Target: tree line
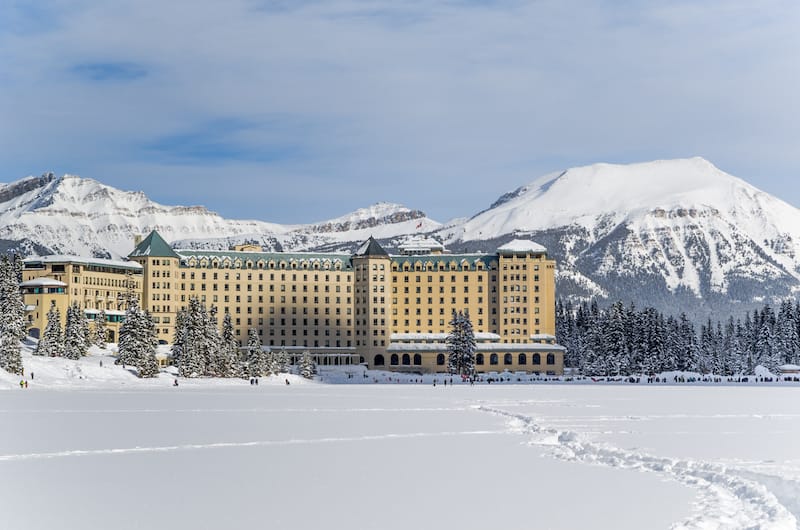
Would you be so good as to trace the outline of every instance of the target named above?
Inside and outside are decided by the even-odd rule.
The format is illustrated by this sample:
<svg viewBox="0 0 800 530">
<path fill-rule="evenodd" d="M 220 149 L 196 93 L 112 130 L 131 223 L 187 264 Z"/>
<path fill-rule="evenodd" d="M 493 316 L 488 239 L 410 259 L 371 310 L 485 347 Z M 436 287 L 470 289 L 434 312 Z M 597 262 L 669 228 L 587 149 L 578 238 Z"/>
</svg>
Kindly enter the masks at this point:
<svg viewBox="0 0 800 530">
<path fill-rule="evenodd" d="M 782 302 L 777 311 L 768 304 L 738 319 L 731 317 L 725 321 L 713 321 L 709 318 L 698 327 L 682 312 L 678 317 L 666 316 L 650 306 L 639 310 L 632 304 L 626 307 L 621 300 L 602 310 L 595 301 L 576 304 L 561 300 L 556 305 L 556 341 L 566 347 L 565 365 L 589 376 L 606 376 L 640 374 L 656 374 L 669 371 L 687 371 L 726 376 L 741 374 L 753 374 L 756 366 L 763 366 L 775 374 L 780 365 L 800 363 L 800 303 Z"/>
</svg>

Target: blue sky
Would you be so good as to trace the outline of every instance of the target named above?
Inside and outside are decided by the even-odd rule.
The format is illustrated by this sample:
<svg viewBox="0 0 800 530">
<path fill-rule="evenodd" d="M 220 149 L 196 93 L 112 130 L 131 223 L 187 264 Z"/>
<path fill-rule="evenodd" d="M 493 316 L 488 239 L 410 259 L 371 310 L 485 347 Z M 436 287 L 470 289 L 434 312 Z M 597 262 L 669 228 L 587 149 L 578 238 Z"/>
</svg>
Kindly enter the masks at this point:
<svg viewBox="0 0 800 530">
<path fill-rule="evenodd" d="M 0 4 L 0 182 L 49 171 L 92 177 L 123 189 L 138 190 L 165 204 L 202 204 L 227 216 L 288 223 L 324 220 L 384 199 L 421 209 L 439 221 L 478 212 L 504 193 L 551 171 L 596 162 L 629 162 L 703 155 L 721 168 L 800 207 L 800 31 L 800 3 L 795 0 L 736 1 L 557 1 L 477 0 L 373 1 L 329 0 L 132 1 L 44 0 L 36 3 L 11 1 Z"/>
</svg>

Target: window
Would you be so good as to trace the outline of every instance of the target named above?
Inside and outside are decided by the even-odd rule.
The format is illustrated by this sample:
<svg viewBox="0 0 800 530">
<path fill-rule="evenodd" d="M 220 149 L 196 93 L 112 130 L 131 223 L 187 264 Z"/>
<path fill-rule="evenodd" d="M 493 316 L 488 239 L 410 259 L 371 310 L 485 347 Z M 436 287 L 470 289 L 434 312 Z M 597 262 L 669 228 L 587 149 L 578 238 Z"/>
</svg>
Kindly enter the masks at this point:
<svg viewBox="0 0 800 530">
<path fill-rule="evenodd" d="M 490 364 L 493 365 L 497 365 L 498 363 L 498 356 L 496 353 L 492 353 L 490 356 Z"/>
<path fill-rule="evenodd" d="M 513 362 L 513 357 L 511 353 L 506 353 L 504 356 L 504 365 L 511 365 Z"/>
<path fill-rule="evenodd" d="M 548 353 L 546 359 L 547 365 L 554 365 L 555 363 L 555 355 L 551 353 Z"/>
<path fill-rule="evenodd" d="M 399 363 L 399 359 L 397 354 L 392 354 L 390 358 L 390 364 L 393 366 L 397 366 Z"/>
<path fill-rule="evenodd" d="M 374 360 L 374 364 L 377 366 L 384 366 L 385 364 L 384 356 L 380 354 L 379 354 L 375 356 Z"/>
<path fill-rule="evenodd" d="M 420 365 L 422 364 L 421 355 L 419 354 L 414 354 L 413 359 L 413 364 L 416 365 Z"/>
<path fill-rule="evenodd" d="M 484 365 L 484 356 L 482 353 L 478 353 L 476 356 L 476 365 Z"/>
<path fill-rule="evenodd" d="M 403 354 L 402 357 L 402 363 L 405 367 L 406 366 L 410 365 L 410 355 L 408 354 Z"/>
<path fill-rule="evenodd" d="M 525 353 L 520 353 L 518 356 L 518 364 L 521 365 L 526 365 L 527 363 L 527 357 Z"/>
<path fill-rule="evenodd" d="M 541 363 L 541 355 L 537 353 L 536 353 L 532 355 L 532 364 L 536 365 L 540 365 Z"/>
<path fill-rule="evenodd" d="M 445 364 L 445 355 L 441 353 L 437 355 L 437 361 L 436 359 L 437 365 L 441 366 Z"/>
</svg>

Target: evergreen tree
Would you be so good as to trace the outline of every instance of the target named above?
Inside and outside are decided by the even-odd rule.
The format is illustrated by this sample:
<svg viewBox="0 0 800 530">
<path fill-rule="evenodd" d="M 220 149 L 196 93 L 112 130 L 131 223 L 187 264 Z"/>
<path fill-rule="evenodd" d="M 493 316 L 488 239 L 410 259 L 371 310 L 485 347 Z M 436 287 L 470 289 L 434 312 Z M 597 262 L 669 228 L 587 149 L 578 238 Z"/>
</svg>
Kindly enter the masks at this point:
<svg viewBox="0 0 800 530">
<path fill-rule="evenodd" d="M 219 345 L 215 353 L 215 360 L 214 364 L 216 377 L 235 377 L 239 375 L 238 342 L 234 336 L 231 314 L 226 312 L 223 319 L 223 327 L 221 336 L 219 338 Z"/>
<path fill-rule="evenodd" d="M 139 376 L 144 378 L 158 376 L 158 364 L 155 358 L 155 353 L 157 346 L 156 329 L 152 318 L 149 313 L 139 308 L 137 303 L 134 299 L 126 311 L 125 320 L 120 328 L 119 339 L 119 352 L 115 363 L 136 366 Z"/>
<path fill-rule="evenodd" d="M 60 313 L 56 306 L 54 301 L 47 315 L 47 323 L 36 348 L 35 355 L 54 357 L 58 357 L 63 356 L 64 350 L 64 343 L 63 334 L 60 321 Z"/>
<path fill-rule="evenodd" d="M 17 269 L 19 260 L 17 255 L 14 262 L 10 262 L 6 255 L 0 261 L 0 368 L 17 375 L 22 374 L 23 370 L 20 341 L 24 338 L 26 331 L 24 312 L 24 304 L 20 293 Z"/>
<path fill-rule="evenodd" d="M 101 349 L 106 349 L 107 345 L 107 338 L 106 315 L 105 310 L 102 310 L 96 317 L 94 323 L 94 344 Z"/>
<path fill-rule="evenodd" d="M 450 351 L 448 362 L 451 373 L 456 373 L 462 375 L 472 375 L 474 371 L 475 353 L 477 348 L 472 325 L 467 312 L 454 312 L 451 322 L 451 331 L 447 338 L 447 343 L 449 347 Z"/>
<path fill-rule="evenodd" d="M 317 371 L 316 365 L 309 351 L 304 351 L 301 358 L 298 366 L 299 372 L 304 378 L 309 379 L 313 378 Z"/>
<path fill-rule="evenodd" d="M 274 357 L 274 361 L 273 365 L 272 372 L 276 374 L 289 372 L 290 362 L 289 356 L 285 348 L 286 347 L 282 347 Z"/>
<path fill-rule="evenodd" d="M 248 333 L 247 354 L 247 363 L 249 376 L 254 377 L 258 377 L 265 376 L 270 374 L 271 368 L 267 354 L 263 349 L 261 340 L 255 328 L 250 328 Z"/>
<path fill-rule="evenodd" d="M 64 356 L 69 359 L 76 360 L 80 359 L 84 345 L 84 341 L 83 332 L 79 318 L 80 310 L 76 303 L 67 308 L 64 344 Z"/>
</svg>

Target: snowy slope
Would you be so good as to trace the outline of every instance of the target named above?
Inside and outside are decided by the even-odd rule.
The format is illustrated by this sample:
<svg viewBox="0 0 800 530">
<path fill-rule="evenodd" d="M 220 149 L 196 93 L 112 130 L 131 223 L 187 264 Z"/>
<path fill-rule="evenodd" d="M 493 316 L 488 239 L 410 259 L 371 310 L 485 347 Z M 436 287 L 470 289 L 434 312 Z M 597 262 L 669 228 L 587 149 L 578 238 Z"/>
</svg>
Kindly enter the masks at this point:
<svg viewBox="0 0 800 530">
<path fill-rule="evenodd" d="M 423 212 L 392 203 L 379 203 L 333 219 L 303 225 L 283 225 L 259 221 L 228 220 L 202 207 L 165 206 L 152 202 L 144 194 L 121 191 L 87 178 L 47 175 L 0 186 L 0 246 L 12 243 L 29 251 L 119 257 L 131 251 L 133 236 L 156 229 L 170 242 L 182 248 L 225 249 L 236 243 L 254 242 L 269 250 L 302 251 L 325 250 L 350 251 L 372 235 L 391 251 L 412 235 L 433 236 L 453 251 L 490 252 L 514 239 L 529 239 L 545 246 L 558 263 L 558 294 L 576 299 L 596 296 L 653 305 L 663 310 L 704 313 L 736 303 L 745 307 L 793 295 L 800 285 L 800 210 L 724 172 L 700 157 L 626 165 L 598 164 L 551 173 L 500 197 L 485 211 L 441 224 L 428 218 Z"/>
<path fill-rule="evenodd" d="M 425 217 L 424 213 L 393 204 L 382 203 L 330 221 L 309 225 L 284 225 L 251 220 L 229 220 L 203 207 L 166 206 L 153 202 L 142 193 L 122 191 L 93 180 L 69 175 L 59 177 L 50 174 L 40 177 L 30 177 L 11 184 L 0 185 L 0 240 L 33 242 L 55 253 L 118 257 L 125 256 L 132 250 L 134 236 L 156 230 L 168 241 L 194 240 L 215 242 L 225 248 L 232 242 L 254 240 L 291 248 L 341 241 L 357 241 L 373 232 L 377 237 L 391 237 L 399 233 L 413 232 L 418 224 L 428 229 L 439 228 L 439 224 Z"/>
<path fill-rule="evenodd" d="M 489 208 L 458 226 L 443 228 L 438 235 L 452 246 L 474 241 L 503 239 L 522 234 L 546 245 L 560 262 L 560 280 L 583 283 L 586 294 L 616 297 L 621 290 L 608 282 L 637 283 L 637 278 L 650 285 L 655 280 L 665 288 L 664 293 L 687 292 L 700 299 L 710 294 L 738 296 L 743 283 L 780 284 L 777 295 L 789 294 L 800 281 L 800 210 L 720 170 L 701 157 L 626 165 L 598 164 L 546 175 L 502 197 Z"/>
</svg>

